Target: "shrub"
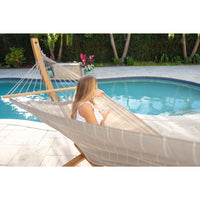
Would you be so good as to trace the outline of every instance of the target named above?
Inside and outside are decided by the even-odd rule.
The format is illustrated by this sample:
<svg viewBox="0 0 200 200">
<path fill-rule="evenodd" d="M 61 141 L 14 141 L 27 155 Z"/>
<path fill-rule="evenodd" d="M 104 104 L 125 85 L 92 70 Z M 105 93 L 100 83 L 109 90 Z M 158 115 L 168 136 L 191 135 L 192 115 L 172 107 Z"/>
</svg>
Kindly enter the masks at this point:
<svg viewBox="0 0 200 200">
<path fill-rule="evenodd" d="M 6 55 L 5 60 L 5 61 L 8 65 L 8 67 L 14 66 L 12 67 L 18 67 L 22 65 L 26 59 L 24 56 L 24 49 L 22 48 L 17 48 L 14 47 L 10 48 L 10 50 L 11 52 Z"/>
<path fill-rule="evenodd" d="M 182 60 L 180 56 L 176 56 L 173 58 L 173 62 L 177 63 L 178 64 L 182 63 Z"/>
<path fill-rule="evenodd" d="M 159 63 L 159 60 L 157 56 L 155 56 L 155 60 L 154 58 L 155 63 Z"/>
<path fill-rule="evenodd" d="M 196 53 L 193 58 L 193 63 L 197 63 L 196 64 L 200 63 L 200 55 Z"/>
<path fill-rule="evenodd" d="M 167 54 L 163 53 L 160 59 L 161 64 L 162 63 L 169 62 L 169 56 L 168 58 Z"/>
<path fill-rule="evenodd" d="M 184 63 L 187 64 L 191 64 L 192 62 L 192 58 L 191 57 L 187 57 L 186 59 L 185 57 Z"/>
<path fill-rule="evenodd" d="M 132 57 L 128 56 L 124 58 L 125 62 L 126 65 L 130 66 L 134 65 L 134 59 Z"/>
<path fill-rule="evenodd" d="M 119 58 L 120 59 L 113 58 L 114 63 L 118 65 L 121 64 L 121 59 Z"/>
</svg>

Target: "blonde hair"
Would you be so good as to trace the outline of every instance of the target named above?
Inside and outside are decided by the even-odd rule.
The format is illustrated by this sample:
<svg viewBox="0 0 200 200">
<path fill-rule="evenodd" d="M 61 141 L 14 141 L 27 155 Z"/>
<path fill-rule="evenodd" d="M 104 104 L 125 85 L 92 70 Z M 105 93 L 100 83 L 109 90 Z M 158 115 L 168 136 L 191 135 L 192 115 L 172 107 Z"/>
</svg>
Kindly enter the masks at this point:
<svg viewBox="0 0 200 200">
<path fill-rule="evenodd" d="M 87 75 L 82 77 L 81 77 L 78 82 L 77 85 L 75 96 L 74 100 L 72 104 L 72 110 L 71 117 L 72 119 L 76 119 L 77 111 L 81 103 L 88 101 L 89 101 L 94 105 L 95 105 L 94 100 L 94 92 L 96 88 L 97 81 L 95 77 L 91 75 Z"/>
</svg>

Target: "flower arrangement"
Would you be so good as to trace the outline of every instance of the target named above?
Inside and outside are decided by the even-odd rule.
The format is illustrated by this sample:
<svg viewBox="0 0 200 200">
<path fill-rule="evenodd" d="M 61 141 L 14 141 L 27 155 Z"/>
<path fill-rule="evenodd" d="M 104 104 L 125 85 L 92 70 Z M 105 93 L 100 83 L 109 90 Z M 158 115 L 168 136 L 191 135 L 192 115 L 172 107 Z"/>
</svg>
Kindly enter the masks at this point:
<svg viewBox="0 0 200 200">
<path fill-rule="evenodd" d="M 84 53 L 84 56 L 81 52 L 80 57 L 82 61 L 82 65 L 84 66 L 85 71 L 89 71 L 88 72 L 93 70 L 95 66 L 93 65 L 95 64 L 92 64 L 94 60 L 93 57 L 94 59 L 94 55 L 89 55 L 88 59 Z"/>
</svg>

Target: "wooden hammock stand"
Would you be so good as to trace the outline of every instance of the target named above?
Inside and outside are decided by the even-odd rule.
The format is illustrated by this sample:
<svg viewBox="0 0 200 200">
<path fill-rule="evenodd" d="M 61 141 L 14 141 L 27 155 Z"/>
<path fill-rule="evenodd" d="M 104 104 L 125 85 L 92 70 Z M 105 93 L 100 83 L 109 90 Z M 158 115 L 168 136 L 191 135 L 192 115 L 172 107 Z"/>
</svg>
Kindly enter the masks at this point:
<svg viewBox="0 0 200 200">
<path fill-rule="evenodd" d="M 42 80 L 46 89 L 46 90 L 41 91 L 37 91 L 24 93 L 17 94 L 5 95 L 2 97 L 7 98 L 23 96 L 39 94 L 48 93 L 52 101 L 60 101 L 58 96 L 57 96 L 56 92 L 71 90 L 75 90 L 76 88 L 77 87 L 62 88 L 58 89 L 54 89 L 49 76 L 46 69 L 45 65 L 42 59 L 42 55 L 40 51 L 40 49 L 39 42 L 37 38 L 31 38 L 31 43 L 34 55 L 36 61 L 39 65 L 39 69 Z M 71 166 L 75 166 L 81 162 L 86 159 L 92 166 L 98 166 L 88 161 L 84 154 L 79 148 L 76 144 L 74 144 L 80 153 L 81 154 L 74 158 L 70 161 L 63 165 L 63 167 Z"/>
<path fill-rule="evenodd" d="M 76 87 L 59 89 L 54 89 L 48 74 L 44 63 L 42 59 L 42 55 L 40 51 L 40 49 L 39 42 L 37 38 L 32 38 L 31 41 L 31 43 L 35 58 L 36 62 L 38 62 L 40 67 L 39 66 L 41 76 L 44 84 L 46 88 L 46 93 L 48 93 L 52 101 L 60 101 L 56 93 L 56 91 L 63 91 L 76 89 Z M 70 166 L 75 166 L 81 162 L 86 158 L 82 151 L 80 150 L 76 144 L 74 144 L 77 149 L 79 150 L 80 154 L 81 155 L 79 155 L 70 161 L 63 165 L 63 167 Z M 96 166 L 94 164 L 90 163 L 92 166 Z"/>
</svg>

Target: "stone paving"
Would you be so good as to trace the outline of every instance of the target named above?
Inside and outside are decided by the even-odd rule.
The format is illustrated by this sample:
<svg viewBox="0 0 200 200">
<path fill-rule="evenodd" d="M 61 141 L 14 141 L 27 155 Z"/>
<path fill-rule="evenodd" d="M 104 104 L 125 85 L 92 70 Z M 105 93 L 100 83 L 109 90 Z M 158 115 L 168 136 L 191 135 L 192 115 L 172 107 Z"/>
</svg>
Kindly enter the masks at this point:
<svg viewBox="0 0 200 200">
<path fill-rule="evenodd" d="M 79 154 L 72 142 L 57 131 L 43 123 L 22 120 L 4 119 L 0 119 L 0 166 L 48 166 L 57 167 L 61 166 Z M 125 77 L 147 76 L 173 78 L 200 83 L 200 66 L 196 65 L 196 66 L 189 65 L 187 66 L 166 66 L 124 67 L 109 67 L 95 68 L 95 76 L 100 79 L 106 78 Z M 194 115 L 172 116 L 163 116 L 137 115 L 153 128 L 157 130 L 161 134 L 167 136 L 200 141 L 200 114 L 192 114 Z M 0 78 L 8 78 L 21 77 L 27 73 L 28 69 L 0 69 Z M 90 166 L 89 162 L 85 161 L 77 166 Z"/>
<path fill-rule="evenodd" d="M 61 166 L 79 154 L 76 148 L 74 147 L 73 142 L 65 137 L 57 131 L 43 123 L 23 120 L 1 119 L 0 122 L 0 166 Z M 91 166 L 85 161 L 77 166 Z"/>
<path fill-rule="evenodd" d="M 132 66 L 128 67 L 124 66 L 117 67 L 119 66 L 105 67 L 97 67 L 96 66 L 94 75 L 98 78 L 101 79 L 107 78 L 124 77 L 132 77 L 145 76 L 160 77 L 173 78 L 183 80 L 191 81 L 195 82 L 200 83 L 200 65 L 183 65 L 185 66 L 180 65 L 180 66 Z M 24 76 L 28 71 L 30 69 L 1 69 L 0 72 L 0 78 L 20 78 Z"/>
</svg>

